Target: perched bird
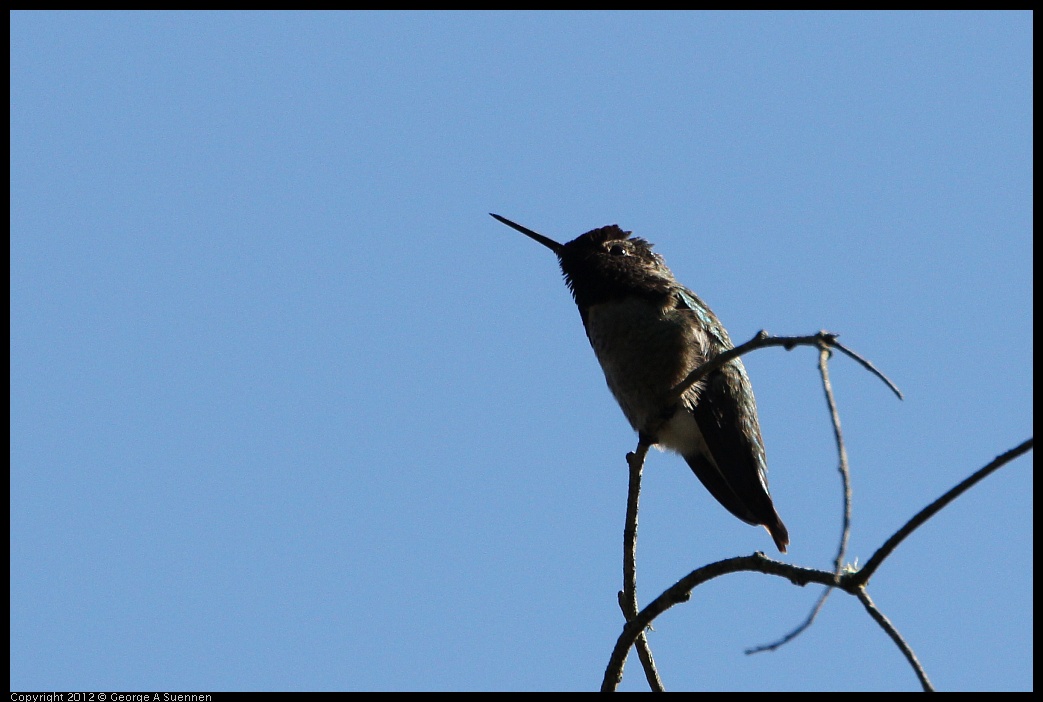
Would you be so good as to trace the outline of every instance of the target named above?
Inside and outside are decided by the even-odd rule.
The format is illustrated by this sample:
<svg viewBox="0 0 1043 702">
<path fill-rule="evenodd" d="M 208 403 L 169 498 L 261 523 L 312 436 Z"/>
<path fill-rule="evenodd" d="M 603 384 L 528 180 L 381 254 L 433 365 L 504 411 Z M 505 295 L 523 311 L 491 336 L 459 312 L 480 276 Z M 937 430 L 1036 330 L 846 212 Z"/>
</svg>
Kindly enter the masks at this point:
<svg viewBox="0 0 1043 702">
<path fill-rule="evenodd" d="M 679 283 L 649 242 L 613 225 L 591 230 L 564 245 L 498 215 L 491 216 L 549 248 L 557 255 L 563 275 L 578 307 L 589 340 L 603 370 L 611 392 L 642 442 L 679 452 L 708 491 L 735 516 L 748 523 L 765 527 L 782 553 L 789 543 L 788 532 L 776 511 L 768 490 L 765 454 L 752 387 L 741 360 L 736 358 L 687 389 L 678 399 L 674 390 L 695 367 L 734 347 L 719 319 L 695 294 Z"/>
</svg>

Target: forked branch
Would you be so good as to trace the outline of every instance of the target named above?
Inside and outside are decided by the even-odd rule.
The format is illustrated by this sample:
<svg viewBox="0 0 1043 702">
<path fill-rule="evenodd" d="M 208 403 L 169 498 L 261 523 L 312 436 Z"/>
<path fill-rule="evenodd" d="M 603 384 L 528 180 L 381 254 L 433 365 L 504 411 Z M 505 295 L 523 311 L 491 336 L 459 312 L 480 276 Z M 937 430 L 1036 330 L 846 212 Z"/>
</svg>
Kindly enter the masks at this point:
<svg viewBox="0 0 1043 702">
<path fill-rule="evenodd" d="M 785 578 L 800 586 L 810 583 L 820 583 L 827 588 L 805 623 L 770 649 L 790 640 L 811 623 L 829 591 L 838 588 L 858 598 L 872 618 L 885 630 L 906 657 L 925 690 L 934 689 L 912 650 L 894 627 L 872 602 L 866 590 L 870 577 L 906 537 L 961 494 L 999 468 L 1032 449 L 1032 438 L 998 457 L 937 499 L 912 518 L 884 543 L 859 571 L 843 572 L 843 558 L 850 528 L 850 486 L 846 452 L 841 434 L 839 417 L 827 370 L 828 349 L 835 348 L 854 359 L 882 380 L 901 399 L 902 395 L 896 386 L 867 360 L 837 342 L 837 335 L 826 332 L 800 337 L 772 337 L 762 331 L 749 341 L 722 354 L 696 369 L 674 390 L 678 397 L 689 387 L 714 370 L 754 349 L 775 346 L 791 349 L 799 345 L 811 345 L 820 348 L 820 367 L 838 447 L 839 465 L 844 487 L 844 516 L 840 543 L 832 572 L 796 566 L 771 559 L 759 552 L 706 565 L 689 573 L 641 610 L 637 611 L 636 578 L 636 550 L 638 499 L 642 467 L 650 442 L 643 436 L 636 452 L 627 455 L 631 475 L 626 524 L 624 530 L 624 588 L 619 594 L 619 603 L 627 621 L 612 652 L 602 683 L 602 691 L 614 691 L 621 681 L 626 658 L 631 646 L 637 646 L 650 687 L 654 690 L 663 690 L 644 632 L 658 616 L 674 605 L 688 600 L 693 589 L 703 583 L 725 574 L 744 571 L 759 572 Z"/>
</svg>

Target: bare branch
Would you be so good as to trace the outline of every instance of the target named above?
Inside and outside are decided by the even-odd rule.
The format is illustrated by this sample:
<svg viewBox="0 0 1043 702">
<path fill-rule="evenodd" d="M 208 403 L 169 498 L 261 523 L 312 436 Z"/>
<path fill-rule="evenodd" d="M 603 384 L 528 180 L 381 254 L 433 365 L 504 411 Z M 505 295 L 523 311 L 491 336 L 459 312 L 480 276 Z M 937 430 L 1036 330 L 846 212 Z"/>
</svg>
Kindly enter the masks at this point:
<svg viewBox="0 0 1043 702">
<path fill-rule="evenodd" d="M 842 433 L 839 415 L 828 372 L 828 360 L 832 352 L 823 345 L 820 349 L 819 367 L 838 450 L 839 461 L 838 470 L 841 476 L 843 492 L 843 503 L 842 526 L 838 550 L 834 562 L 834 572 L 837 583 L 842 573 L 844 556 L 848 543 L 850 530 L 852 498 L 848 459 Z M 767 651 L 773 651 L 784 645 L 798 636 L 812 624 L 831 593 L 833 588 L 828 587 L 823 590 L 808 616 L 800 625 L 780 639 L 770 644 L 761 645 L 745 650 L 746 655 Z"/>
<path fill-rule="evenodd" d="M 889 621 L 875 606 L 865 588 L 873 573 L 909 534 L 965 491 L 994 471 L 1033 448 L 1032 438 L 1002 455 L 950 490 L 916 515 L 880 547 L 860 571 L 842 573 L 851 522 L 851 493 L 848 460 L 842 434 L 839 416 L 828 373 L 829 348 L 837 348 L 879 377 L 901 399 L 902 395 L 895 385 L 865 359 L 837 342 L 836 335 L 825 332 L 805 337 L 771 337 L 762 330 L 753 339 L 718 356 L 693 371 L 673 390 L 678 399 L 692 385 L 714 370 L 749 351 L 770 346 L 782 346 L 788 350 L 800 345 L 814 345 L 820 349 L 819 367 L 836 437 L 844 494 L 844 509 L 840 541 L 832 572 L 800 567 L 773 560 L 760 553 L 718 561 L 690 572 L 641 610 L 637 610 L 636 579 L 636 542 L 638 501 L 643 463 L 651 442 L 642 435 L 636 452 L 627 455 L 631 475 L 624 538 L 624 589 L 619 594 L 619 603 L 627 621 L 615 645 L 603 678 L 602 691 L 614 691 L 621 682 L 624 664 L 631 646 L 637 647 L 650 687 L 654 690 L 663 690 L 644 632 L 658 616 L 674 605 L 688 600 L 693 589 L 702 583 L 728 573 L 750 571 L 783 577 L 800 586 L 817 583 L 827 586 L 806 621 L 779 642 L 746 652 L 777 648 L 798 635 L 813 622 L 833 587 L 857 596 L 869 614 L 889 635 L 906 657 L 926 691 L 934 688 L 912 650 Z"/>
<path fill-rule="evenodd" d="M 757 551 L 753 555 L 730 558 L 707 565 L 693 571 L 665 591 L 642 610 L 625 626 L 614 647 L 602 683 L 601 691 L 614 691 L 621 680 L 623 666 L 629 649 L 655 618 L 673 606 L 688 600 L 694 588 L 719 576 L 742 571 L 758 572 L 785 578 L 800 586 L 810 583 L 817 583 L 831 587 L 837 586 L 835 573 L 800 567 L 774 560 Z M 842 579 L 840 586 L 849 593 L 858 596 L 871 615 L 898 644 L 914 667 L 922 681 L 927 679 L 914 655 L 888 620 L 872 604 L 862 585 L 854 586 Z"/>
<path fill-rule="evenodd" d="M 841 584 L 846 590 L 850 586 L 860 587 L 866 584 L 881 564 L 907 536 L 947 505 L 974 485 L 1007 463 L 1027 452 L 1033 448 L 1033 439 L 1031 438 L 1014 448 L 1004 453 L 941 496 L 914 516 L 879 548 L 860 570 L 844 577 Z"/>
<path fill-rule="evenodd" d="M 830 572 L 799 567 L 771 559 L 759 551 L 749 556 L 734 557 L 706 565 L 691 572 L 665 591 L 638 613 L 636 617 L 626 624 L 615 645 L 603 679 L 601 691 L 614 691 L 621 677 L 621 672 L 629 649 L 634 643 L 638 635 L 646 629 L 654 619 L 674 605 L 688 600 L 692 589 L 705 582 L 726 574 L 744 571 L 760 572 L 783 577 L 800 586 L 814 581 L 824 585 L 834 585 L 834 575 Z"/>
<path fill-rule="evenodd" d="M 619 605 L 627 622 L 638 615 L 636 587 L 636 558 L 638 510 L 641 476 L 644 461 L 651 444 L 641 439 L 635 452 L 627 454 L 629 474 L 628 500 L 624 530 L 623 589 L 619 594 Z M 649 685 L 653 691 L 665 691 L 660 678 L 644 630 L 636 639 L 635 646 Z M 621 664 L 617 684 L 621 681 L 623 669 Z"/>
<path fill-rule="evenodd" d="M 934 690 L 922 666 L 911 648 L 883 613 L 879 611 L 870 598 L 864 587 L 859 587 L 855 593 L 869 614 L 885 631 L 899 648 L 910 664 L 920 681 L 925 692 L 933 692 Z"/>
<path fill-rule="evenodd" d="M 836 340 L 837 335 L 832 335 L 832 346 L 836 348 L 853 359 L 879 378 L 889 387 L 899 400 L 903 400 L 904 396 L 897 386 L 885 375 L 881 372 L 869 361 L 860 355 L 845 346 Z M 820 332 L 822 335 L 826 332 Z"/>
<path fill-rule="evenodd" d="M 804 621 L 780 639 L 768 644 L 763 644 L 749 648 L 743 652 L 747 655 L 752 655 L 757 653 L 776 650 L 795 638 L 809 628 L 816 618 L 829 596 L 833 590 L 832 586 L 824 588 L 815 604 Z"/>
<path fill-rule="evenodd" d="M 675 401 L 681 398 L 685 391 L 705 376 L 734 359 L 756 349 L 777 346 L 790 350 L 798 346 L 835 347 L 858 362 L 879 378 L 902 400 L 902 395 L 897 386 L 865 359 L 841 344 L 837 341 L 838 335 L 825 331 L 821 331 L 814 335 L 804 336 L 774 337 L 768 334 L 765 330 L 761 330 L 749 341 L 722 353 L 695 369 L 671 391 Z"/>
<path fill-rule="evenodd" d="M 848 458 L 843 438 L 839 413 L 833 392 L 828 371 L 828 359 L 831 353 L 823 346 L 820 350 L 820 357 L 819 366 L 828 408 L 830 413 L 838 452 L 838 471 L 841 477 L 843 493 L 843 509 L 841 534 L 837 552 L 834 562 L 834 571 L 839 581 L 843 566 L 843 558 L 847 548 L 850 532 L 852 504 L 852 494 Z"/>
<path fill-rule="evenodd" d="M 655 618 L 676 604 L 687 601 L 696 586 L 723 575 L 743 571 L 759 572 L 785 578 L 799 586 L 814 583 L 839 588 L 858 597 L 869 613 L 888 633 L 902 649 L 925 686 L 930 685 L 918 661 L 889 621 L 875 607 L 865 591 L 866 584 L 875 570 L 906 536 L 972 486 L 999 468 L 1032 449 L 1034 440 L 1030 438 L 1018 446 L 1003 454 L 946 493 L 915 516 L 880 548 L 861 570 L 843 575 L 837 580 L 836 573 L 796 566 L 771 559 L 760 552 L 747 556 L 734 557 L 706 565 L 691 572 L 661 594 L 626 624 L 615 645 L 603 678 L 602 691 L 614 691 L 621 679 L 623 666 L 629 649 Z"/>
<path fill-rule="evenodd" d="M 641 474 L 645 458 L 651 445 L 641 441 L 635 452 L 627 454 L 627 459 L 630 479 L 628 489 L 628 497 L 624 530 L 623 595 L 628 606 L 624 613 L 629 617 L 637 614 L 636 579 L 636 554 L 639 498 Z"/>
</svg>

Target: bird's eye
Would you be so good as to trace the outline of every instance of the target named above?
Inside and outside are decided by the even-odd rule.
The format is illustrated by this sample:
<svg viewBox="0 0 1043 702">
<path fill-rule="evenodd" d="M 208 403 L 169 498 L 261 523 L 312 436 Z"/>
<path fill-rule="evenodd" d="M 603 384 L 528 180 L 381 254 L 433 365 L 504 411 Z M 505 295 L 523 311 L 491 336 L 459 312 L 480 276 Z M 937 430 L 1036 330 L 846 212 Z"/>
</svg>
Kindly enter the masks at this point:
<svg viewBox="0 0 1043 702">
<path fill-rule="evenodd" d="M 610 254 L 614 256 L 627 256 L 629 252 L 626 247 L 621 244 L 616 243 L 612 245 L 609 251 Z"/>
</svg>

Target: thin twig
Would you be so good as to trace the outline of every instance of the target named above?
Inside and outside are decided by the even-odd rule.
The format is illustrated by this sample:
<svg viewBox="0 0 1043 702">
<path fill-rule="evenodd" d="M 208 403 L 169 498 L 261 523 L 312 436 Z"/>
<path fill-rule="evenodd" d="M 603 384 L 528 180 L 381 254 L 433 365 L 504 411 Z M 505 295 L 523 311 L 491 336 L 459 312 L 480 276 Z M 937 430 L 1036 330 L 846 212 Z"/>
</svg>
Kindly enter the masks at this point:
<svg viewBox="0 0 1043 702">
<path fill-rule="evenodd" d="M 836 587 L 834 572 L 805 568 L 777 561 L 758 552 L 748 556 L 735 557 L 716 562 L 694 570 L 665 591 L 642 610 L 625 626 L 614 647 L 603 680 L 601 691 L 615 691 L 621 679 L 623 666 L 628 652 L 645 629 L 660 615 L 672 607 L 689 599 L 694 588 L 708 581 L 727 574 L 745 571 L 758 572 L 785 578 L 800 586 L 810 583 L 817 583 L 831 587 Z M 869 612 L 896 642 L 914 665 L 921 680 L 926 677 L 911 651 L 891 624 L 869 601 L 863 587 L 850 587 L 842 582 L 841 586 L 850 593 L 860 597 Z"/>
<path fill-rule="evenodd" d="M 636 586 L 636 557 L 638 514 L 641 475 L 645 458 L 650 447 L 645 441 L 639 441 L 636 451 L 627 455 L 629 471 L 628 499 L 624 530 L 623 589 L 619 594 L 619 605 L 626 621 L 632 620 L 638 613 Z M 650 688 L 654 691 L 665 691 L 658 673 L 645 632 L 641 631 L 635 642 L 635 646 Z M 620 679 L 617 684 L 621 681 L 622 665 L 619 671 Z"/>
<path fill-rule="evenodd" d="M 758 348 L 777 346 L 791 349 L 799 345 L 814 345 L 820 348 L 820 368 L 837 439 L 840 468 L 844 483 L 845 507 L 841 540 L 833 572 L 799 567 L 773 560 L 761 553 L 719 561 L 690 572 L 636 614 L 636 549 L 637 503 L 641 469 L 649 446 L 642 436 L 636 454 L 627 454 L 632 477 L 624 536 L 624 591 L 620 593 L 620 604 L 627 622 L 614 647 L 603 678 L 602 691 L 614 691 L 622 680 L 623 667 L 631 646 L 638 645 L 639 656 L 644 649 L 651 661 L 644 632 L 658 616 L 674 605 L 688 600 L 693 589 L 704 582 L 728 573 L 743 571 L 760 572 L 786 578 L 800 587 L 813 582 L 828 586 L 805 624 L 781 642 L 791 639 L 812 622 L 825 601 L 829 589 L 837 587 L 858 597 L 869 614 L 897 644 L 912 666 L 925 690 L 933 690 L 927 676 L 912 650 L 885 616 L 876 608 L 864 587 L 875 571 L 904 538 L 961 494 L 988 475 L 1033 447 L 1032 438 L 1002 455 L 956 486 L 916 515 L 877 550 L 861 570 L 841 575 L 850 526 L 850 485 L 845 448 L 827 369 L 828 347 L 837 348 L 879 377 L 901 399 L 899 389 L 868 361 L 836 341 L 836 335 L 826 332 L 804 337 L 770 337 L 762 330 L 750 341 L 721 354 L 693 371 L 673 390 L 678 398 L 692 385 L 711 372 L 743 354 Z M 652 689 L 662 689 L 653 663 L 645 668 Z"/>
<path fill-rule="evenodd" d="M 614 691 L 622 678 L 622 670 L 627 654 L 639 635 L 651 624 L 654 619 L 674 605 L 688 600 L 692 589 L 705 582 L 726 574 L 744 571 L 760 572 L 785 578 L 800 586 L 815 582 L 825 585 L 834 585 L 834 574 L 826 571 L 804 568 L 774 560 L 759 552 L 750 555 L 731 558 L 704 566 L 689 573 L 651 602 L 626 624 L 615 645 L 605 672 L 601 691 Z"/>
<path fill-rule="evenodd" d="M 939 511 L 974 485 L 1007 463 L 1027 452 L 1033 448 L 1033 437 L 1004 453 L 945 493 L 914 516 L 879 548 L 860 570 L 846 575 L 842 579 L 842 586 L 862 586 L 868 583 L 875 571 L 905 538 Z"/>
<path fill-rule="evenodd" d="M 837 348 L 855 360 L 880 379 L 901 399 L 903 397 L 896 385 L 867 360 L 839 343 L 837 334 L 821 331 L 813 335 L 803 336 L 775 337 L 768 334 L 765 330 L 761 330 L 749 341 L 722 353 L 695 369 L 673 389 L 672 396 L 675 401 L 681 398 L 685 391 L 701 379 L 736 358 L 759 348 L 772 347 L 782 347 L 789 351 L 798 346 L 813 346 L 820 347 L 824 345 Z"/>
<path fill-rule="evenodd" d="M 843 566 L 843 560 L 848 544 L 850 532 L 852 508 L 852 496 L 849 465 L 846 449 L 843 437 L 840 418 L 828 371 L 828 359 L 831 353 L 823 346 L 820 350 L 820 359 L 819 366 L 828 407 L 830 412 L 838 453 L 838 471 L 841 477 L 843 494 L 843 507 L 841 535 L 837 553 L 834 562 L 834 571 L 839 581 Z"/>
<path fill-rule="evenodd" d="M 842 344 L 836 340 L 837 335 L 832 335 L 832 342 L 830 345 L 836 348 L 853 359 L 879 378 L 889 387 L 899 400 L 903 400 L 904 396 L 898 387 L 885 375 L 881 372 L 869 361 L 857 353 Z M 822 335 L 826 332 L 820 332 Z"/>
<path fill-rule="evenodd" d="M 621 679 L 623 665 L 630 648 L 649 625 L 661 614 L 676 604 L 687 601 L 693 589 L 703 583 L 726 574 L 744 571 L 759 572 L 785 578 L 799 586 L 815 583 L 838 588 L 857 596 L 863 591 L 871 573 L 909 533 L 983 478 L 1032 448 L 1034 439 L 1030 439 L 1003 454 L 952 489 L 918 514 L 878 550 L 862 570 L 844 574 L 837 583 L 836 573 L 796 566 L 771 559 L 759 552 L 752 555 L 731 558 L 704 566 L 689 573 L 651 602 L 626 624 L 614 647 L 603 678 L 602 691 L 614 691 Z M 877 619 L 867 594 L 859 597 L 871 615 Z"/>
<path fill-rule="evenodd" d="M 781 638 L 769 644 L 763 644 L 749 648 L 744 651 L 745 655 L 750 655 L 767 651 L 773 651 L 781 647 L 801 634 L 812 624 L 834 588 L 830 586 L 826 586 L 822 591 L 818 599 L 805 620 L 791 631 Z"/>
<path fill-rule="evenodd" d="M 819 367 L 828 408 L 830 413 L 838 452 L 838 471 L 841 475 L 843 496 L 842 528 L 837 552 L 834 562 L 834 574 L 838 583 L 843 569 L 843 559 L 848 543 L 850 531 L 852 503 L 851 485 L 848 459 L 842 433 L 840 419 L 828 372 L 828 362 L 831 352 L 826 345 L 820 346 Z M 766 651 L 774 651 L 800 635 L 804 631 L 809 628 L 823 607 L 833 588 L 827 587 L 822 592 L 805 620 L 794 629 L 777 641 L 748 649 L 744 652 L 748 655 Z"/>
<path fill-rule="evenodd" d="M 639 442 L 637 449 L 634 453 L 627 454 L 629 473 L 628 497 L 624 529 L 623 572 L 623 595 L 628 605 L 626 615 L 637 613 L 636 578 L 636 557 L 638 514 L 641 475 L 644 461 L 650 446 L 643 442 Z M 634 605 L 631 613 L 629 604 Z"/>
<path fill-rule="evenodd" d="M 864 587 L 859 587 L 855 593 L 869 614 L 884 630 L 899 648 L 910 664 L 921 683 L 924 692 L 933 692 L 934 689 L 923 668 L 912 649 L 884 614 L 878 610 L 866 591 Z"/>
</svg>

